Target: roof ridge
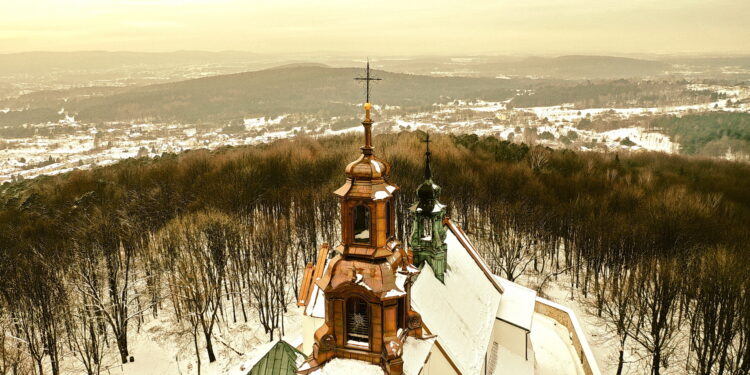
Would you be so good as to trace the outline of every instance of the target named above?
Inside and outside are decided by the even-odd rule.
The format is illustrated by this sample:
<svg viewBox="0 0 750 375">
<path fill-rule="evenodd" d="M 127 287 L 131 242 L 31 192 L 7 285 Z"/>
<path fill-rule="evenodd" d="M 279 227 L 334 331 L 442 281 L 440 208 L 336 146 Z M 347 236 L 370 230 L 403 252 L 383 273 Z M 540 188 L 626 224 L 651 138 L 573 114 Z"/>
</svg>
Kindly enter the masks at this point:
<svg viewBox="0 0 750 375">
<path fill-rule="evenodd" d="M 482 271 L 485 276 L 500 294 L 504 294 L 504 289 L 494 277 L 495 275 L 493 274 L 484 260 L 478 253 L 471 243 L 468 237 L 462 229 L 454 223 L 450 218 L 446 218 L 444 222 L 453 233 L 469 254 L 471 257 Z"/>
</svg>

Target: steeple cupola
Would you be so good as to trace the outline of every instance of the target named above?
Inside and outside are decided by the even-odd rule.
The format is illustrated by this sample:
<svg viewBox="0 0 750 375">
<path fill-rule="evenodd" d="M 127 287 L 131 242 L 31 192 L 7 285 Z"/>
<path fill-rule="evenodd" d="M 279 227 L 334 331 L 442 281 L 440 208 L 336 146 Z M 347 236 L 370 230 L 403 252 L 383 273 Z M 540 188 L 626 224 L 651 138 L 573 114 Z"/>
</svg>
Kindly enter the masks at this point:
<svg viewBox="0 0 750 375">
<path fill-rule="evenodd" d="M 415 266 L 420 267 L 427 263 L 431 266 L 437 279 L 444 282 L 444 278 L 447 250 L 447 246 L 445 242 L 446 230 L 443 224 L 443 220 L 446 215 L 445 205 L 441 204 L 438 200 L 441 188 L 432 181 L 431 154 L 429 147 L 430 139 L 428 134 L 424 142 L 426 143 L 424 181 L 417 189 L 417 201 L 410 209 L 414 216 L 414 220 L 409 244 L 413 253 L 413 262 Z"/>
</svg>

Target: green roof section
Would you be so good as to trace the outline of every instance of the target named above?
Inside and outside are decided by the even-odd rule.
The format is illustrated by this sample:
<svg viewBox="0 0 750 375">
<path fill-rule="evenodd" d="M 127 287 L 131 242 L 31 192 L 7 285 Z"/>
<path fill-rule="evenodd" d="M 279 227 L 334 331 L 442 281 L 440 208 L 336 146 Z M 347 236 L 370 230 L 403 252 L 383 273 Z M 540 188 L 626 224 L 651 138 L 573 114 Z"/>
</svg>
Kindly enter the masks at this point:
<svg viewBox="0 0 750 375">
<path fill-rule="evenodd" d="M 304 358 L 304 354 L 284 341 L 279 341 L 259 360 L 246 375 L 295 375 L 298 367 L 298 360 Z"/>
</svg>

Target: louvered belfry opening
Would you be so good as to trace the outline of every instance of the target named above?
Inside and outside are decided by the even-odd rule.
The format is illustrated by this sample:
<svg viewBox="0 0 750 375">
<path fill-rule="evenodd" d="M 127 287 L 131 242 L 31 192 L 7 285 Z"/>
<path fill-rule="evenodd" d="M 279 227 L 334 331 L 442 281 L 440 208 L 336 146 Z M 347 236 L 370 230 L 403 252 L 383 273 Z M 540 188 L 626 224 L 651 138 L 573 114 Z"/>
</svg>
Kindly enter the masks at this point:
<svg viewBox="0 0 750 375">
<path fill-rule="evenodd" d="M 369 345 L 370 337 L 369 333 L 370 329 L 370 311 L 368 303 L 364 300 L 358 297 L 352 297 L 347 300 L 346 318 L 347 328 L 347 343 L 363 345 Z"/>
<path fill-rule="evenodd" d="M 353 242 L 357 243 L 368 244 L 370 243 L 370 215 L 369 208 L 364 205 L 357 205 L 354 210 L 354 235 Z"/>
</svg>

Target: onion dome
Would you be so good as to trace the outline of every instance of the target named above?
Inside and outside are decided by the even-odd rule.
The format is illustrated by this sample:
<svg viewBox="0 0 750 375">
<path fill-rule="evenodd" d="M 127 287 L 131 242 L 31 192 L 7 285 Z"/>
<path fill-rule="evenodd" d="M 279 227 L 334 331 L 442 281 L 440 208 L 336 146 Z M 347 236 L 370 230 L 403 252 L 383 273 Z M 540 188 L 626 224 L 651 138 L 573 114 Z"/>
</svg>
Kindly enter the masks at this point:
<svg viewBox="0 0 750 375">
<path fill-rule="evenodd" d="M 347 177 L 359 180 L 366 180 L 370 181 L 380 179 L 387 178 L 390 171 L 390 166 L 387 162 L 383 161 L 372 155 L 365 155 L 363 154 L 356 160 L 347 165 L 345 172 Z"/>
</svg>

